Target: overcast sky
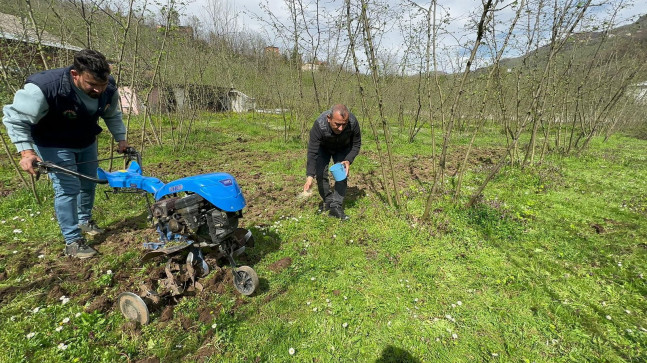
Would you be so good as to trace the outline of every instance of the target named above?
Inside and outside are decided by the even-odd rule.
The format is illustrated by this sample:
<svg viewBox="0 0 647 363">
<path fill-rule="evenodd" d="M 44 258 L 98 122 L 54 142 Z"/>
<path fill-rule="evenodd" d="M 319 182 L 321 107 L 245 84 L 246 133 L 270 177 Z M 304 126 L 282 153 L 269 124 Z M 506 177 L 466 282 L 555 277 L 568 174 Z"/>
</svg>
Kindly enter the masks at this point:
<svg viewBox="0 0 647 363">
<path fill-rule="evenodd" d="M 284 0 L 194 0 L 189 3 L 184 11 L 186 16 L 193 15 L 203 22 L 208 22 L 210 18 L 207 5 L 214 2 L 229 9 L 228 13 L 235 14 L 237 26 L 243 29 L 261 34 L 270 44 L 284 48 L 286 44 L 276 34 L 268 24 L 259 18 L 268 20 L 267 9 L 280 21 L 289 24 L 289 13 Z M 447 26 L 448 34 L 440 42 L 447 45 L 458 40 L 463 42 L 473 37 L 473 31 L 465 34 L 464 27 L 469 21 L 471 12 L 477 11 L 481 6 L 481 0 L 439 0 L 439 4 L 449 15 L 452 20 Z M 616 22 L 624 24 L 634 21 L 641 15 L 647 14 L 647 0 L 593 0 L 598 6 L 592 7 L 590 14 L 606 14 L 613 5 L 621 4 L 625 5 L 619 13 Z M 392 24 L 395 29 L 383 37 L 381 47 L 391 52 L 401 55 L 403 47 L 403 39 L 398 30 L 397 24 Z M 344 0 L 320 0 L 320 6 L 330 9 L 343 7 Z M 387 0 L 394 10 L 405 0 Z M 511 17 L 512 9 L 508 7 L 503 11 L 499 13 L 500 19 L 505 18 L 506 10 Z M 429 0 L 415 0 L 416 3 L 424 7 L 429 7 Z M 314 3 L 314 0 L 303 0 L 304 5 Z M 506 2 L 512 3 L 512 0 Z M 502 27 L 506 26 L 505 22 Z M 516 56 L 520 54 L 512 54 Z"/>
</svg>

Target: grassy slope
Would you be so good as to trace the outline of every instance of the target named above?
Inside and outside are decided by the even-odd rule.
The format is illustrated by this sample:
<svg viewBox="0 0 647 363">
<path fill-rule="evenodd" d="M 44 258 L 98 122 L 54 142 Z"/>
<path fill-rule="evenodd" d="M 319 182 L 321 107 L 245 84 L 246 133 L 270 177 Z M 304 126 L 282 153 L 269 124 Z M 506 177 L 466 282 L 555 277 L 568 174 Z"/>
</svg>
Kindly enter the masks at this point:
<svg viewBox="0 0 647 363">
<path fill-rule="evenodd" d="M 616 137 L 606 143 L 594 142 L 581 156 L 553 157 L 534 169 L 504 169 L 485 192 L 484 202 L 472 211 L 458 208 L 442 197 L 436 202 L 431 224 L 401 217 L 382 203 L 383 196 L 369 186 L 378 162 L 367 157 L 374 148 L 367 127 L 364 152 L 353 166 L 354 178 L 362 192 L 346 206 L 353 222 L 342 223 L 314 214 L 315 199 L 300 204 L 293 201 L 303 178 L 304 152 L 298 142 L 281 142 L 279 131 L 270 131 L 274 121 L 255 118 L 216 119 L 198 126 L 201 130 L 183 155 L 163 156 L 169 150 L 149 150 L 144 164 L 168 163 L 172 166 L 162 177 L 166 181 L 183 175 L 183 160 L 204 160 L 207 170 L 233 170 L 251 205 L 242 224 L 253 229 L 258 246 L 248 253 L 261 280 L 260 292 L 251 298 L 236 296 L 230 286 L 223 294 L 207 293 L 199 297 L 182 299 L 175 309 L 173 320 L 162 324 L 156 315 L 150 325 L 134 330 L 114 307 L 104 314 L 83 312 L 82 297 L 73 294 L 88 287 L 114 298 L 122 282 L 119 277 L 106 277 L 105 270 L 138 270 L 138 241 L 118 256 L 105 253 L 93 263 L 89 280 L 63 286 L 73 298 L 63 306 L 49 286 L 32 287 L 28 284 L 60 262 L 60 239 L 49 200 L 38 208 L 25 191 L 17 191 L 0 201 L 0 255 L 0 270 L 8 273 L 0 287 L 20 286 L 20 294 L 0 306 L 0 341 L 7 353 L 4 362 L 38 358 L 49 362 L 80 358 L 84 361 L 113 361 L 158 356 L 164 361 L 194 360 L 208 356 L 211 361 L 240 361 L 260 357 L 260 361 L 488 361 L 617 361 L 646 359 L 645 262 L 647 250 L 645 141 Z M 96 218 L 110 227 L 134 218 L 142 229 L 143 203 L 124 196 L 110 199 L 98 196 Z M 403 194 L 410 215 L 421 216 L 427 182 L 408 181 Z M 396 151 L 405 160 L 428 153 L 429 143 L 423 134 L 415 145 L 397 142 Z M 238 149 L 237 138 L 245 139 L 246 163 L 228 156 L 228 150 Z M 263 193 L 278 196 L 276 204 L 263 206 L 255 202 Z M 466 189 L 473 188 L 483 175 L 475 172 L 466 178 Z M 213 310 L 212 320 L 198 320 L 198 310 Z M 288 267 L 279 270 L 272 264 L 288 257 L 292 260 Z M 14 180 L 2 159 L 2 180 Z M 40 182 L 41 193 L 51 200 L 51 191 Z M 262 173 L 261 180 L 250 179 L 245 174 Z M 34 266 L 25 270 L 15 267 L 26 262 Z M 24 338 L 30 331 L 37 334 L 31 339 Z M 65 350 L 58 349 L 59 342 L 68 345 Z"/>
</svg>

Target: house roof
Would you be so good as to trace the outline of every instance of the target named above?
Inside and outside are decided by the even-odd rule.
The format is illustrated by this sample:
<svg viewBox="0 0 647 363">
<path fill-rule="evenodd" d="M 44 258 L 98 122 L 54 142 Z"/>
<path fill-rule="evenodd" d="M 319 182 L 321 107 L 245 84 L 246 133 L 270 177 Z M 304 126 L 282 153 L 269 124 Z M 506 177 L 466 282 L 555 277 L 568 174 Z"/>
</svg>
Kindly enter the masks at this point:
<svg viewBox="0 0 647 363">
<path fill-rule="evenodd" d="M 38 40 L 34 31 L 31 26 L 27 24 L 27 20 L 8 14 L 0 13 L 0 38 L 1 38 L 25 42 L 35 44 Z M 55 36 L 43 30 L 40 36 L 42 45 L 58 48 L 77 51 L 81 50 L 82 48 L 65 43 L 58 37 Z"/>
</svg>

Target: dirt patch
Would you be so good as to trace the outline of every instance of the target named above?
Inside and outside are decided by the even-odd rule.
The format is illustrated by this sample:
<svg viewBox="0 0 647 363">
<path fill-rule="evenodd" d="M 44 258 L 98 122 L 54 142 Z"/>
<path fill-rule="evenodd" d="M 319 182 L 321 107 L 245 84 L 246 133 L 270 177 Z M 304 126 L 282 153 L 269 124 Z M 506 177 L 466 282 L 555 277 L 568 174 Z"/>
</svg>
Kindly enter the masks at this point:
<svg viewBox="0 0 647 363">
<path fill-rule="evenodd" d="M 268 269 L 272 271 L 272 272 L 279 273 L 290 266 L 291 266 L 293 260 L 289 257 L 285 257 L 275 262 L 268 266 Z"/>
<path fill-rule="evenodd" d="M 148 358 L 147 358 L 135 361 L 135 363 L 160 363 L 160 359 L 156 357 L 150 357 Z"/>
<path fill-rule="evenodd" d="M 162 322 L 166 322 L 172 319 L 173 317 L 174 307 L 173 305 L 169 305 L 164 308 L 160 316 L 159 321 Z"/>
<path fill-rule="evenodd" d="M 111 299 L 106 296 L 100 295 L 95 298 L 85 310 L 86 312 L 91 313 L 95 311 L 104 312 L 105 312 L 112 308 L 113 302 Z"/>
<path fill-rule="evenodd" d="M 208 324 L 209 324 L 213 321 L 214 317 L 214 310 L 213 310 L 208 307 L 205 308 L 200 310 L 198 320 L 203 323 Z"/>
<path fill-rule="evenodd" d="M 3 281 L 7 279 L 7 273 L 5 272 L 1 272 L 0 275 L 0 281 Z"/>
<path fill-rule="evenodd" d="M 212 357 L 218 353 L 218 350 L 214 345 L 210 344 L 206 344 L 201 347 L 198 350 L 195 354 L 195 361 L 198 362 L 205 362 L 209 361 Z"/>
<path fill-rule="evenodd" d="M 182 328 L 182 329 L 187 330 L 191 330 L 191 329 L 193 326 L 193 321 L 187 317 L 184 316 L 180 318 L 180 324 Z"/>
<path fill-rule="evenodd" d="M 58 300 L 62 297 L 60 296 L 65 296 L 67 295 L 66 291 L 61 288 L 60 285 L 54 285 L 54 286 L 49 292 L 47 295 L 48 300 L 50 301 L 54 301 Z"/>
<path fill-rule="evenodd" d="M 605 232 L 605 228 L 602 226 L 598 224 L 593 223 L 591 226 L 595 231 L 598 234 L 604 234 Z"/>
</svg>

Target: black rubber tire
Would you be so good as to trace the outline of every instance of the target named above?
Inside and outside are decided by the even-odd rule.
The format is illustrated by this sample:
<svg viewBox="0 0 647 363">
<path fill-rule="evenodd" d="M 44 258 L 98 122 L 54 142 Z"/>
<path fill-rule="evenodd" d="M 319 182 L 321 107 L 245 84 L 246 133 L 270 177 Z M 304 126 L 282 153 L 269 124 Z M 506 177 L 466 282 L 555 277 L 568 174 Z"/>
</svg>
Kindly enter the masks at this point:
<svg viewBox="0 0 647 363">
<path fill-rule="evenodd" d="M 257 274 L 251 267 L 247 266 L 241 266 L 237 268 L 232 272 L 238 276 L 234 278 L 234 286 L 242 295 L 249 296 L 253 294 L 257 288 L 259 284 L 259 280 Z"/>
</svg>

